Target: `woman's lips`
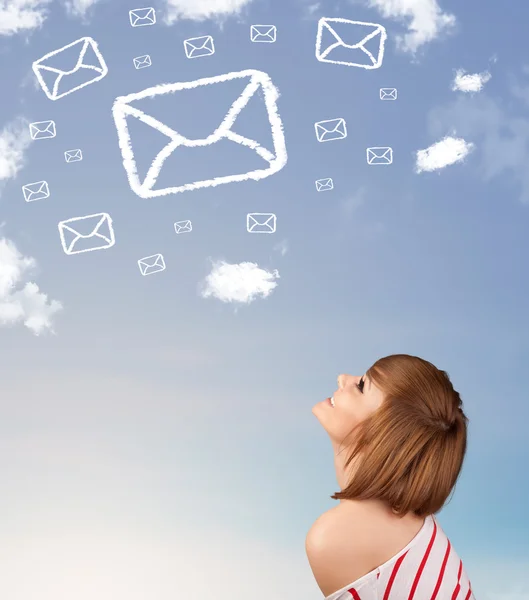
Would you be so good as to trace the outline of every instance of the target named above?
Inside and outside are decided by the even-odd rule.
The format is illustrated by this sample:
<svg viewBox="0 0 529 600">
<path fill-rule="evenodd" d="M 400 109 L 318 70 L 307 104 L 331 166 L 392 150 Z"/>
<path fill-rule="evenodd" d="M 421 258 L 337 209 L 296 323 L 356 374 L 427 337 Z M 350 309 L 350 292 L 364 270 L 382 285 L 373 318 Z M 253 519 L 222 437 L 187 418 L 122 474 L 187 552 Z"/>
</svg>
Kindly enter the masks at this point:
<svg viewBox="0 0 529 600">
<path fill-rule="evenodd" d="M 334 407 L 334 402 L 333 398 L 327 398 L 326 401 L 333 409 Z"/>
</svg>

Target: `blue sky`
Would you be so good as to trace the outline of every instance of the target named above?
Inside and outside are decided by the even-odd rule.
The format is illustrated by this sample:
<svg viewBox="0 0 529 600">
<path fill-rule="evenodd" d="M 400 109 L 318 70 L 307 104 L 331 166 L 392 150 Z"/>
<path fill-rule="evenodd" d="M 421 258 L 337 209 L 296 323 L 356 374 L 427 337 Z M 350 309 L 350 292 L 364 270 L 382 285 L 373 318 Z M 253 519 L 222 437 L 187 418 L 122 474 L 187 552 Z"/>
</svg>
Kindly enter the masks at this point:
<svg viewBox="0 0 529 600">
<path fill-rule="evenodd" d="M 0 286 L 2 415 L 0 434 L 2 563 L 7 566 L 0 580 L 0 596 L 13 600 L 94 599 L 184 596 L 212 586 L 218 599 L 241 598 L 258 582 L 252 598 L 321 597 L 304 556 L 304 537 L 313 521 L 334 503 L 329 497 L 336 489 L 330 444 L 311 413 L 311 406 L 333 392 L 338 373 L 362 374 L 377 358 L 393 353 L 416 354 L 448 371 L 471 419 L 468 458 L 454 497 L 438 518 L 463 559 L 478 599 L 528 600 L 529 483 L 523 474 L 529 459 L 526 366 L 529 358 L 526 267 L 529 194 L 529 59 L 525 37 L 529 8 L 520 0 L 510 1 L 510 13 L 491 3 L 424 0 L 319 2 L 246 0 L 158 0 L 156 26 L 132 28 L 127 11 L 144 5 L 126 1 L 0 2 L 1 109 L 0 158 L 1 207 Z M 288 163 L 268 178 L 143 199 L 129 188 L 111 110 L 115 98 L 162 84 L 191 81 L 251 69 L 267 73 L 281 94 L 277 106 L 284 126 Z M 319 17 L 337 17 L 382 24 L 389 34 L 382 66 L 374 71 L 318 62 L 314 50 Z M 106 78 L 55 101 L 48 100 L 30 68 L 35 60 L 86 35 L 96 40 L 109 69 Z M 203 297 L 205 280 L 219 262 L 258 264 L 258 274 L 275 273 L 276 288 L 244 304 Z M 204 136 L 222 120 L 236 90 L 210 89 L 204 98 L 161 103 L 157 114 L 192 136 Z M 112 216 L 116 244 L 107 249 L 67 256 L 60 245 L 58 222 L 104 211 Z M 236 148 L 216 153 L 212 147 L 190 150 L 170 163 L 167 177 L 201 177 L 211 165 L 217 174 L 254 164 Z M 417 153 L 448 136 L 465 142 L 465 159 L 439 170 L 417 172 Z M 134 134 L 143 170 L 160 148 L 160 135 L 139 124 Z M 317 143 L 313 123 L 335 118 L 347 120 L 347 139 Z M 246 230 L 247 212 L 275 212 L 278 230 L 272 235 L 250 235 Z M 185 57 L 184 39 L 213 35 L 216 54 L 191 61 Z M 249 135 L 269 136 L 265 112 L 257 100 L 241 123 Z M 490 76 L 478 93 L 451 89 L 460 70 Z M 391 166 L 368 166 L 366 147 L 391 146 L 395 157 Z M 251 44 L 250 24 L 276 24 L 277 43 Z M 57 137 L 30 142 L 28 123 L 55 120 Z M 167 270 L 142 278 L 136 260 L 160 252 Z M 41 180 L 49 182 L 50 198 L 25 203 L 21 186 Z M 316 193 L 315 179 L 333 177 L 333 191 Z M 132 58 L 149 53 L 153 66 L 135 71 Z M 397 87 L 398 101 L 380 101 L 380 87 Z M 191 219 L 194 231 L 176 236 L 173 223 Z M 82 148 L 83 161 L 66 164 L 63 152 Z"/>
</svg>

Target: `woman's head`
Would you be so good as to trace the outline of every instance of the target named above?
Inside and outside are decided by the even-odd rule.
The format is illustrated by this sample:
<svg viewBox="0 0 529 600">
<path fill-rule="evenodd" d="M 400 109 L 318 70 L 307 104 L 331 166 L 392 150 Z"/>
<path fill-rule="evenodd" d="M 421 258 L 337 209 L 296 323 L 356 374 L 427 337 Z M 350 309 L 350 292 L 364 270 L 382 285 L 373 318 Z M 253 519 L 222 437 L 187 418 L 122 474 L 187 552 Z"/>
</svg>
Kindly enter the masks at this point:
<svg viewBox="0 0 529 600">
<path fill-rule="evenodd" d="M 313 412 L 336 445 L 348 452 L 345 467 L 351 466 L 351 479 L 344 489 L 333 495 L 333 499 L 378 499 L 384 501 L 398 514 L 413 512 L 419 516 L 434 514 L 442 508 L 454 487 L 461 470 L 466 450 L 468 421 L 462 410 L 462 403 L 447 374 L 425 360 L 410 355 L 392 355 L 379 360 L 361 377 L 342 375 L 338 378 L 338 389 L 333 396 L 334 408 L 328 400 L 313 407 Z"/>
</svg>

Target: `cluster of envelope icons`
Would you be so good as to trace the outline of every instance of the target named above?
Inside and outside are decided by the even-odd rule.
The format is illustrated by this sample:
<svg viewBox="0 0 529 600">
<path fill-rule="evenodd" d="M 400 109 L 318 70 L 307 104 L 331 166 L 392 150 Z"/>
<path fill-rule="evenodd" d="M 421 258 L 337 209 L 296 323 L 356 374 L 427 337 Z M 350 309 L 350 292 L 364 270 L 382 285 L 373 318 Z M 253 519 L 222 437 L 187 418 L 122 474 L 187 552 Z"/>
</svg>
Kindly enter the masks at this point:
<svg viewBox="0 0 529 600">
<path fill-rule="evenodd" d="M 52 119 L 47 121 L 35 122 L 29 124 L 30 136 L 32 140 L 50 139 L 56 137 L 56 124 Z M 64 151 L 64 158 L 66 163 L 78 162 L 83 160 L 83 154 L 81 149 L 72 149 Z"/>
</svg>

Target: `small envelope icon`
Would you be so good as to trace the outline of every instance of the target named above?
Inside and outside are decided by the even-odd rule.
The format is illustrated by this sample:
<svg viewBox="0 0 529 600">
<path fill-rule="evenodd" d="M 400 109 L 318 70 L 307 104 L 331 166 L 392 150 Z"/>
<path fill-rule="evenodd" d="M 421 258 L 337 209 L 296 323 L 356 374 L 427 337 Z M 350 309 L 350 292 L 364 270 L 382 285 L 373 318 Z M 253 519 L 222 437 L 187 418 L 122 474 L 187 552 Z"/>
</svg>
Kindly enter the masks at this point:
<svg viewBox="0 0 529 600">
<path fill-rule="evenodd" d="M 138 260 L 138 264 L 141 274 L 144 276 L 152 274 L 163 271 L 166 267 L 163 255 L 161 254 L 155 254 Z"/>
<path fill-rule="evenodd" d="M 91 37 L 83 37 L 57 50 L 50 52 L 31 65 L 39 83 L 47 96 L 51 100 L 56 100 L 84 87 L 100 80 L 108 74 L 107 66 L 96 42 Z"/>
<path fill-rule="evenodd" d="M 40 181 L 38 182 L 30 183 L 22 186 L 22 189 L 24 196 L 26 202 L 30 202 L 48 198 L 50 194 L 48 183 L 45 181 Z"/>
<path fill-rule="evenodd" d="M 322 121 L 315 123 L 315 129 L 318 142 L 325 142 L 347 138 L 347 132 L 345 119 L 339 118 L 330 120 Z"/>
<path fill-rule="evenodd" d="M 251 37 L 251 42 L 260 43 L 272 43 L 276 42 L 277 36 L 277 29 L 275 25 L 251 25 L 250 33 Z"/>
<path fill-rule="evenodd" d="M 315 181 L 317 191 L 319 192 L 324 191 L 328 191 L 333 189 L 333 182 L 332 178 L 326 178 L 324 179 L 320 179 Z"/>
<path fill-rule="evenodd" d="M 397 89 L 395 88 L 380 88 L 380 99 L 383 100 L 397 100 Z"/>
<path fill-rule="evenodd" d="M 178 234 L 192 231 L 192 224 L 190 220 L 186 220 L 178 222 L 174 223 L 175 232 Z"/>
<path fill-rule="evenodd" d="M 59 222 L 58 226 L 61 242 L 65 253 L 69 255 L 110 248 L 115 244 L 115 240 L 111 216 L 106 213 L 98 213 L 81 217 L 72 218 L 64 221 Z"/>
<path fill-rule="evenodd" d="M 213 55 L 215 52 L 213 37 L 208 35 L 194 38 L 191 38 L 184 41 L 184 47 L 187 58 L 194 58 Z"/>
<path fill-rule="evenodd" d="M 391 147 L 373 147 L 371 148 L 367 148 L 367 160 L 368 164 L 373 165 L 387 165 L 392 164 L 393 160 L 393 151 Z"/>
<path fill-rule="evenodd" d="M 142 55 L 144 56 L 135 57 L 133 60 L 134 65 L 135 69 L 140 69 L 152 66 L 151 56 L 147 55 Z"/>
<path fill-rule="evenodd" d="M 154 25 L 156 22 L 156 16 L 155 9 L 151 7 L 141 8 L 134 9 L 129 11 L 129 17 L 130 23 L 132 27 L 136 27 Z"/>
<path fill-rule="evenodd" d="M 30 123 L 29 128 L 31 137 L 33 140 L 53 138 L 56 137 L 56 126 L 54 121 L 44 121 L 38 122 Z"/>
<path fill-rule="evenodd" d="M 158 85 L 130 95 L 119 97 L 115 100 L 112 109 L 125 169 L 131 189 L 142 198 L 150 198 L 233 182 L 263 179 L 281 170 L 288 163 L 284 131 L 277 107 L 279 93 L 266 73 L 254 69 L 238 72 L 186 82 Z M 215 128 L 209 134 L 199 138 L 191 136 L 186 137 L 179 132 L 180 127 L 178 110 L 169 111 L 163 122 L 140 109 L 135 102 L 150 98 L 149 108 L 156 109 L 156 102 L 170 101 L 173 96 L 177 103 L 190 89 L 205 95 L 205 105 L 216 100 L 215 92 L 232 91 L 231 84 L 241 82 L 242 93 L 236 93 L 233 103 L 223 118 L 214 122 Z M 222 155 L 227 174 L 217 171 L 208 174 L 209 164 L 204 165 L 206 174 L 202 180 L 187 182 L 179 176 L 179 181 L 171 180 L 179 174 L 163 166 L 169 157 L 174 161 L 182 155 L 182 161 L 193 160 L 194 149 L 217 144 L 213 149 Z M 129 124 L 139 121 L 168 137 L 167 145 L 156 155 L 144 178 L 140 180 L 135 154 L 136 138 L 132 141 Z M 268 123 L 262 127 L 272 133 L 259 142 L 259 136 L 245 137 L 236 130 L 237 117 L 245 109 L 252 98 L 257 102 L 263 102 Z M 247 170 L 238 166 L 236 160 L 240 154 L 244 159 L 244 153 L 249 153 L 253 161 L 257 158 L 262 165 L 257 164 L 257 170 Z M 165 188 L 154 189 L 161 174 L 167 183 Z M 232 144 L 238 144 L 239 153 L 231 153 L 225 149 Z"/>
<path fill-rule="evenodd" d="M 249 213 L 247 216 L 247 231 L 253 233 L 274 233 L 276 230 L 276 215 L 272 213 Z"/>
<path fill-rule="evenodd" d="M 324 18 L 319 19 L 316 43 L 316 59 L 321 62 L 351 66 L 367 69 L 376 69 L 382 65 L 387 34 L 385 28 L 379 24 L 356 21 L 340 18 Z"/>
<path fill-rule="evenodd" d="M 65 161 L 68 163 L 81 161 L 83 159 L 82 152 L 80 149 L 75 149 L 73 150 L 69 150 L 64 152 Z"/>
</svg>

